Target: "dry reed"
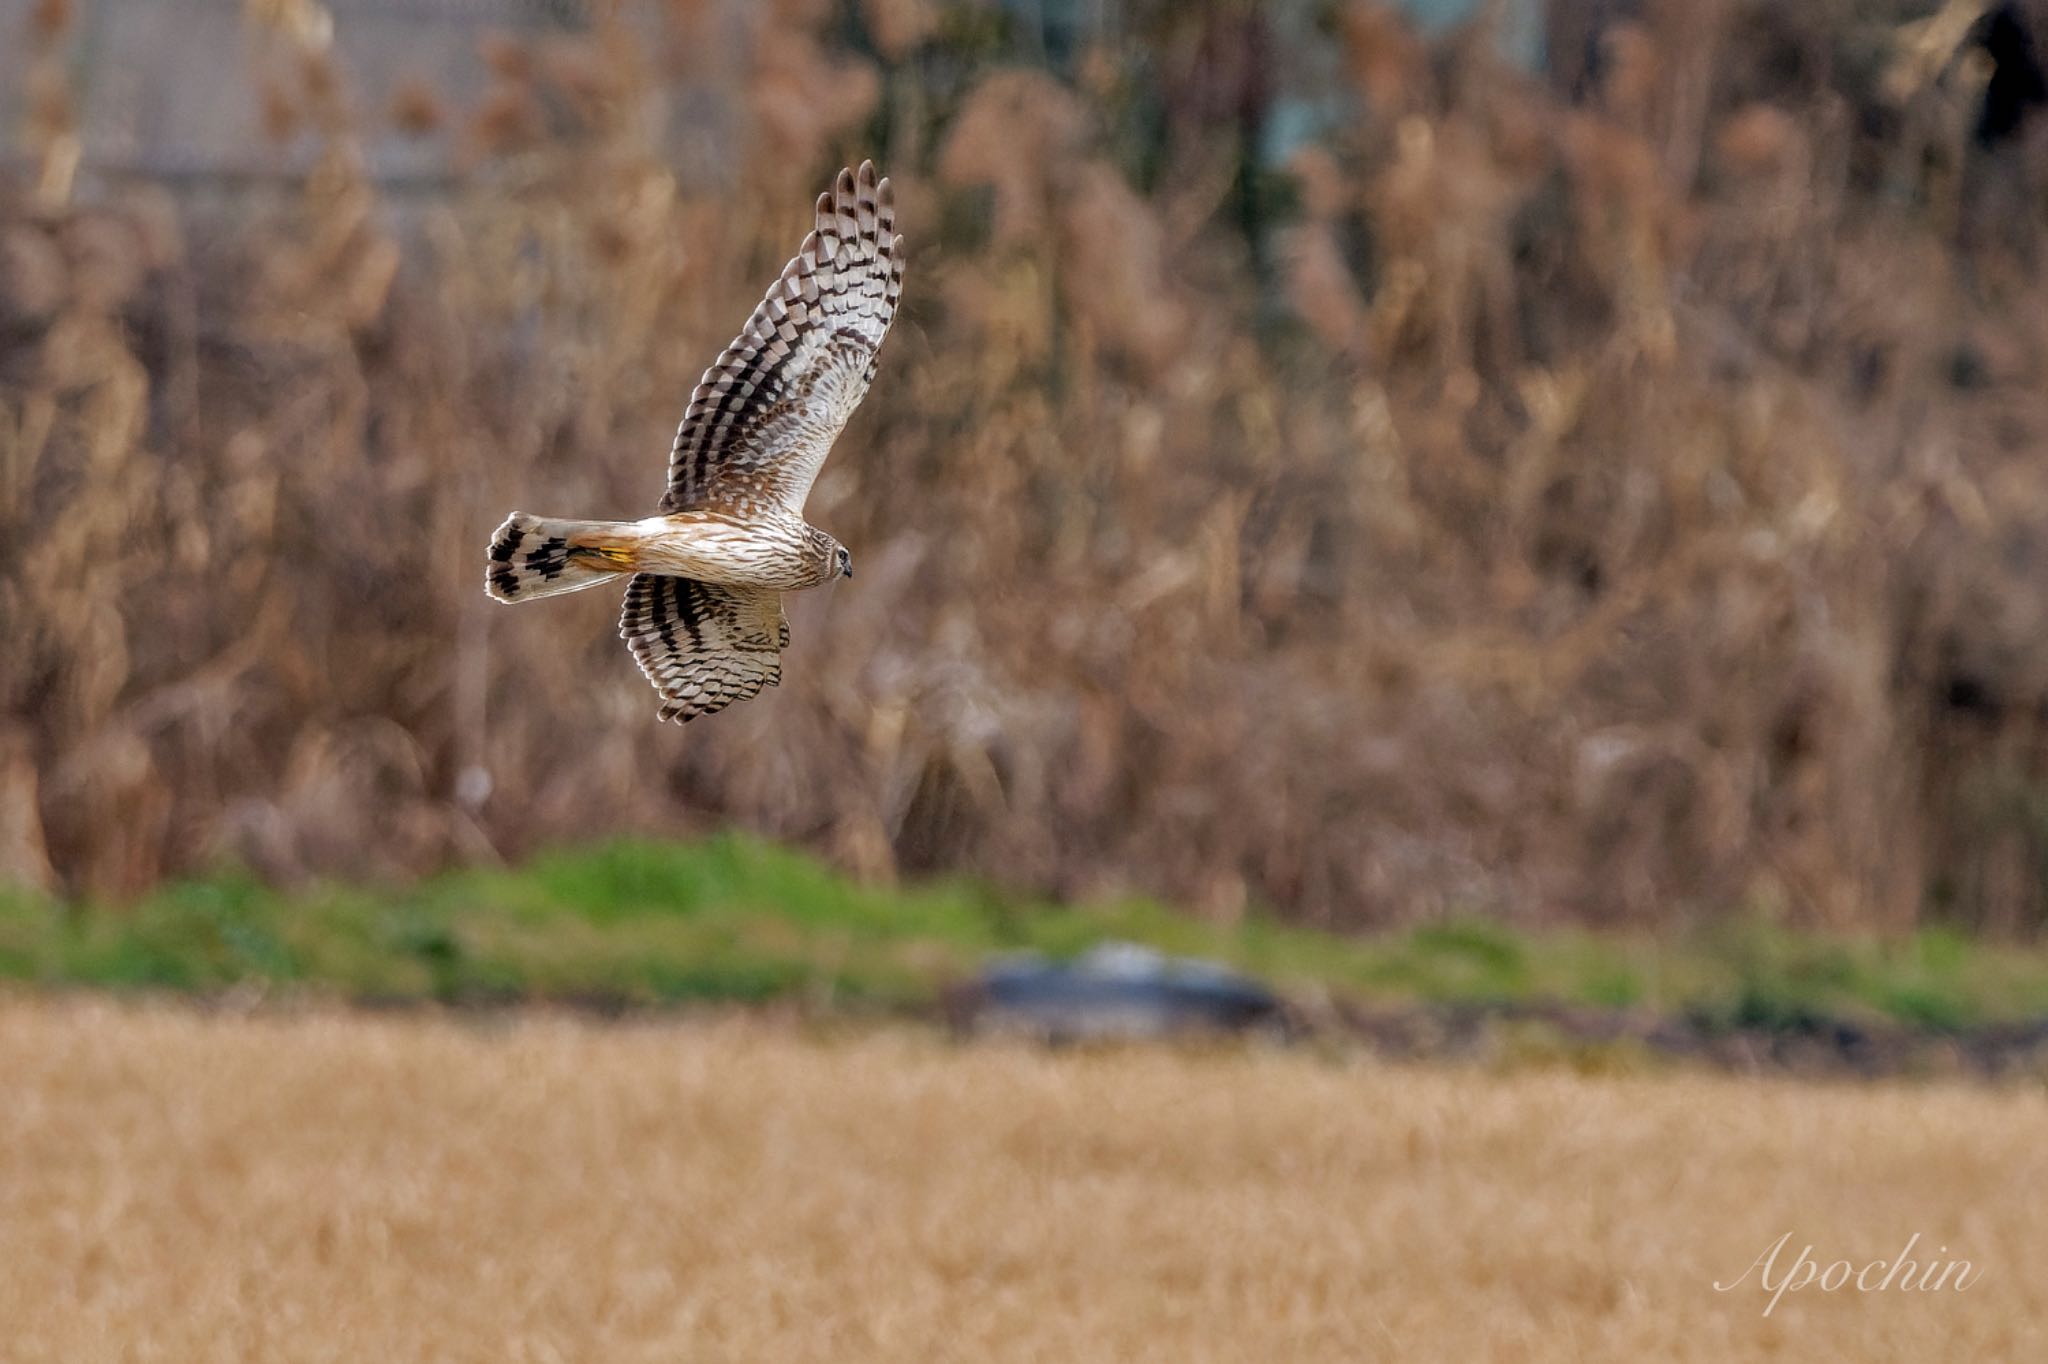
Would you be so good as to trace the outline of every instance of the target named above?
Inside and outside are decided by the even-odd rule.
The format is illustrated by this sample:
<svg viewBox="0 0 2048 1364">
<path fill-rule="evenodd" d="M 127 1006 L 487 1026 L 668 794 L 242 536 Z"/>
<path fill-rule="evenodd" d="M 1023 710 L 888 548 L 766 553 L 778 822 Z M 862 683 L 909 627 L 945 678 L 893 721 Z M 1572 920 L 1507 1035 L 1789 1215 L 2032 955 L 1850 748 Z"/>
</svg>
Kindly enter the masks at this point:
<svg viewBox="0 0 2048 1364">
<path fill-rule="evenodd" d="M 45 172 L 0 194 L 0 867 L 11 877 L 115 895 L 225 855 L 275 875 L 420 869 L 618 829 L 680 831 L 732 820 L 816 847 L 864 876 L 953 867 L 1072 894 L 1140 886 L 1226 917 L 1256 903 L 1326 924 L 1385 922 L 1456 911 L 1651 924 L 1746 904 L 1818 924 L 1900 927 L 1933 912 L 2016 932 L 2048 918 L 2048 639 L 2042 594 L 2044 288 L 2020 248 L 1957 245 L 2002 164 L 1968 150 L 1966 97 L 1883 6 L 1659 5 L 1605 39 L 1599 77 L 1569 101 L 1463 38 L 1434 53 L 1369 5 L 1345 10 L 1343 117 L 1283 176 L 1229 162 L 1252 77 L 1215 59 L 1214 16 L 1138 10 L 1126 40 L 1162 55 L 1133 95 L 1104 52 L 1078 88 L 1041 71 L 947 67 L 939 5 L 865 6 L 878 56 L 835 46 L 800 3 L 752 7 L 737 27 L 680 3 L 542 42 L 498 41 L 474 108 L 406 85 L 383 116 L 454 143 L 467 171 L 444 200 L 388 203 L 362 168 L 359 119 L 309 0 L 260 6 L 257 71 L 280 130 L 319 154 L 299 189 L 222 218 L 149 192 L 73 193 L 62 101 L 48 100 L 30 148 Z M 913 260 L 906 310 L 872 395 L 816 489 L 811 513 L 858 552 L 858 580 L 799 600 L 782 689 L 687 732 L 661 728 L 597 595 L 506 613 L 482 598 L 478 547 L 506 508 L 627 514 L 650 506 L 682 398 L 792 242 L 822 173 L 872 153 L 899 179 Z M 718 173 L 678 171 L 659 113 L 678 91 L 728 139 Z M 1128 122 L 1149 98 L 1165 131 L 1134 179 Z"/>
</svg>

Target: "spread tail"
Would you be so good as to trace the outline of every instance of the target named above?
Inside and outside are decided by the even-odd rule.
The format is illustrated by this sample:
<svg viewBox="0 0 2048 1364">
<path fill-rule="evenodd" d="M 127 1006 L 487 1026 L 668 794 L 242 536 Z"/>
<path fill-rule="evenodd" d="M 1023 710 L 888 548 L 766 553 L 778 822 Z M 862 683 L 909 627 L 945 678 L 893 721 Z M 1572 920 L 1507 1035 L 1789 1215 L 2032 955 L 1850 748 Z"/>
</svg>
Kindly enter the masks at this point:
<svg viewBox="0 0 2048 1364">
<path fill-rule="evenodd" d="M 580 590 L 633 570 L 636 551 L 633 522 L 568 520 L 513 513 L 496 531 L 490 546 L 486 587 L 490 596 L 502 602 L 518 602 Z"/>
</svg>

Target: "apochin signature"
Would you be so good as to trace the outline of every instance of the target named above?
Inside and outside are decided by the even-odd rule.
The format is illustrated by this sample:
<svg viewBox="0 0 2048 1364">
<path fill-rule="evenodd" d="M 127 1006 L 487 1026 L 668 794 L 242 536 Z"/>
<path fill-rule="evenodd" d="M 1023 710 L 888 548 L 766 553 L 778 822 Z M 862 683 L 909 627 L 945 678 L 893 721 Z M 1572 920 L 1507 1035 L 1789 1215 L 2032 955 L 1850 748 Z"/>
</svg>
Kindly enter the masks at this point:
<svg viewBox="0 0 2048 1364">
<path fill-rule="evenodd" d="M 1968 1259 L 1932 1258 L 1917 1260 L 1910 1258 L 1921 1237 L 1915 1232 L 1893 1260 L 1872 1260 L 1859 1265 L 1843 1258 L 1823 1265 L 1813 1258 L 1813 1245 L 1805 1245 L 1779 1275 L 1777 1262 L 1793 1236 L 1789 1230 L 1754 1260 L 1739 1277 L 1725 1284 L 1717 1279 L 1712 1285 L 1717 1292 L 1731 1292 L 1756 1274 L 1758 1287 L 1771 1295 L 1762 1312 L 1768 1318 L 1786 1293 L 1816 1287 L 1826 1293 L 1852 1287 L 1862 1293 L 1893 1291 L 1963 1291 L 1983 1276 Z M 1948 1246 L 1938 1246 L 1936 1256 L 1947 1257 Z"/>
</svg>

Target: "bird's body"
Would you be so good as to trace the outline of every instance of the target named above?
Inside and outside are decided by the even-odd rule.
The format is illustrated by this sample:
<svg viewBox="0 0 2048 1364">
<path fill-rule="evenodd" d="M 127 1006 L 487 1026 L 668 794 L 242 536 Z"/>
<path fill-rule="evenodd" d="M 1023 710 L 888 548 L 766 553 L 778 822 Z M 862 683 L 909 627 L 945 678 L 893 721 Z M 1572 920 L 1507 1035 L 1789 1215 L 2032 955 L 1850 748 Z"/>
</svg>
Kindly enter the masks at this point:
<svg viewBox="0 0 2048 1364">
<path fill-rule="evenodd" d="M 630 521 L 577 521 L 512 514 L 494 539 L 491 594 L 504 601 L 523 600 L 591 587 L 616 574 L 638 572 L 691 578 L 718 585 L 784 591 L 814 587 L 840 575 L 836 541 L 800 518 L 772 508 L 750 519 L 719 510 L 695 510 Z"/>
<path fill-rule="evenodd" d="M 841 574 L 837 542 L 800 518 L 768 509 L 749 521 L 718 511 L 682 512 L 633 523 L 633 528 L 644 536 L 636 566 L 640 571 L 699 579 L 720 585 L 796 590 L 817 586 Z"/>
<path fill-rule="evenodd" d="M 776 684 L 789 632 L 779 596 L 852 574 L 850 554 L 832 537 L 803 519 L 803 504 L 830 448 L 866 391 L 901 292 L 902 266 L 889 185 L 865 162 L 857 175 L 845 170 L 817 206 L 817 226 L 738 336 L 706 372 L 692 397 L 671 453 L 668 486 L 658 515 L 635 521 L 581 521 L 513 514 L 497 531 L 490 546 L 486 590 L 500 601 L 515 602 L 573 591 L 630 576 L 619 630 L 664 701 L 660 716 L 687 721 Z"/>
</svg>

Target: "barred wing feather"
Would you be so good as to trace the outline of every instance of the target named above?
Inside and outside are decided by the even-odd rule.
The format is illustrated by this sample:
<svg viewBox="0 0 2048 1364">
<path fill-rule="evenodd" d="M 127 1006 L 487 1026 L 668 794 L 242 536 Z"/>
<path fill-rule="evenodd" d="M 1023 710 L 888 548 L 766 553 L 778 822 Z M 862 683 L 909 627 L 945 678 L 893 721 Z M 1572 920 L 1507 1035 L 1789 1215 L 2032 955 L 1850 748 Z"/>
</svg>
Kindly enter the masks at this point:
<svg viewBox="0 0 2048 1364">
<path fill-rule="evenodd" d="M 692 397 L 672 449 L 664 513 L 713 506 L 749 516 L 775 507 L 798 515 L 832 444 L 871 384 L 878 350 L 896 313 L 902 283 L 901 238 L 893 232 L 895 213 L 890 182 L 864 161 L 857 174 L 843 169 L 832 190 L 818 198 L 815 227 L 739 334 L 705 373 Z"/>
<path fill-rule="evenodd" d="M 619 629 L 643 672 L 663 699 L 659 718 L 684 722 L 753 696 L 780 680 L 780 650 L 788 644 L 788 628 L 777 591 L 734 588 L 678 577 L 638 573 L 628 582 Z"/>
</svg>

